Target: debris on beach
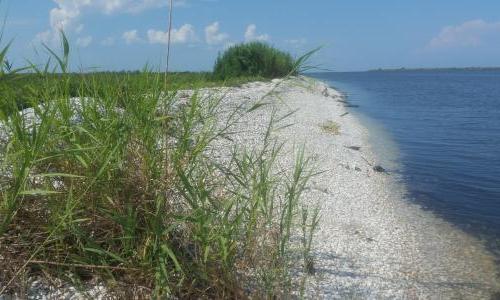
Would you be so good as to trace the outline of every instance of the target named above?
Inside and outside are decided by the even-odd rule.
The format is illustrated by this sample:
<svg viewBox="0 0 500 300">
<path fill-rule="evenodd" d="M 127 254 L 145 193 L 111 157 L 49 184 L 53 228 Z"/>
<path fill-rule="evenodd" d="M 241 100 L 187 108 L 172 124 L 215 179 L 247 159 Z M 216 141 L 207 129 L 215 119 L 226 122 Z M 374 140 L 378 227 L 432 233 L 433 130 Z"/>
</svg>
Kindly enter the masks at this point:
<svg viewBox="0 0 500 300">
<path fill-rule="evenodd" d="M 361 147 L 359 146 L 345 146 L 346 148 L 356 151 L 360 151 Z"/>
<path fill-rule="evenodd" d="M 377 165 L 373 167 L 373 170 L 376 172 L 383 173 L 387 173 L 386 169 L 379 165 Z"/>
<path fill-rule="evenodd" d="M 340 135 L 340 125 L 337 123 L 333 121 L 329 120 L 320 125 L 323 131 L 334 135 Z"/>
</svg>

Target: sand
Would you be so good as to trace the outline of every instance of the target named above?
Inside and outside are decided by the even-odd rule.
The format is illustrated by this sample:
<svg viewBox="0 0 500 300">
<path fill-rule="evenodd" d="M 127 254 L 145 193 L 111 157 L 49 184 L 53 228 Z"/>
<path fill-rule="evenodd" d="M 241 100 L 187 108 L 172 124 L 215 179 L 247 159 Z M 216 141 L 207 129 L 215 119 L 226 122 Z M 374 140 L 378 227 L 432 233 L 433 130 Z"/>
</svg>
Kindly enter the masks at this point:
<svg viewBox="0 0 500 300">
<path fill-rule="evenodd" d="M 260 143 L 274 106 L 282 115 L 295 111 L 284 123 L 293 125 L 273 133 L 274 137 L 285 142 L 284 154 L 279 158 L 281 167 L 291 169 L 293 165 L 294 147 L 304 144 L 316 167 L 323 172 L 312 179 L 303 199 L 304 203 L 321 206 L 321 220 L 313 245 L 315 275 L 308 276 L 305 298 L 420 299 L 489 299 L 500 287 L 500 282 L 494 256 L 488 252 L 480 241 L 405 199 L 405 187 L 394 174 L 374 171 L 380 160 L 370 143 L 370 132 L 346 106 L 345 99 L 339 92 L 330 88 L 326 84 L 301 76 L 283 83 L 276 79 L 271 83 L 249 83 L 240 88 L 223 89 L 226 105 L 246 105 L 250 107 L 273 89 L 274 93 L 263 100 L 270 105 L 247 115 L 236 127 L 240 130 L 234 142 L 247 146 Z M 302 262 L 297 260 L 296 275 L 300 277 Z M 325 130 L 322 126 L 334 124 L 335 130 Z"/>
</svg>

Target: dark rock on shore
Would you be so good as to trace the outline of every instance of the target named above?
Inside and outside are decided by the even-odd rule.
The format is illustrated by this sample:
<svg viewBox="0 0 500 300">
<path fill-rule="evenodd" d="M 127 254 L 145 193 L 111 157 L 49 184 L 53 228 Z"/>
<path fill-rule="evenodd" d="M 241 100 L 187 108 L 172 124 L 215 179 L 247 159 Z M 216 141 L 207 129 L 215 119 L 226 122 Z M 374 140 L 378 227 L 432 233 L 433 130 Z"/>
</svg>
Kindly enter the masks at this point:
<svg viewBox="0 0 500 300">
<path fill-rule="evenodd" d="M 386 173 L 387 173 L 386 169 L 379 165 L 377 165 L 373 167 L 373 169 L 375 172 Z"/>
</svg>

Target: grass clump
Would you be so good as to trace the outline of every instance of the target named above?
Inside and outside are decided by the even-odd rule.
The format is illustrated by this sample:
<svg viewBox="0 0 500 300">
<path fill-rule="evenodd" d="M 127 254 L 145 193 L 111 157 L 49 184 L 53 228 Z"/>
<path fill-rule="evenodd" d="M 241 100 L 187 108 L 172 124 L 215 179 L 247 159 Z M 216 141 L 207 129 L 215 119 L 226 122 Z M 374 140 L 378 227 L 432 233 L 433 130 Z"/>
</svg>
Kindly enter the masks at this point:
<svg viewBox="0 0 500 300">
<path fill-rule="evenodd" d="M 336 122 L 330 120 L 325 122 L 320 125 L 321 129 L 325 132 L 334 135 L 340 135 L 340 125 Z"/>
<path fill-rule="evenodd" d="M 265 43 L 259 42 L 253 42 L 236 45 L 231 47 L 218 57 L 215 64 L 213 73 L 216 78 L 225 79 L 239 77 L 257 76 L 267 78 L 272 78 L 283 77 L 289 75 L 296 75 L 297 73 L 295 61 L 290 54 L 270 46 Z"/>
<path fill-rule="evenodd" d="M 298 224 L 304 231 L 304 247 L 310 249 L 312 232 L 307 231 L 310 221 L 306 211 L 300 211 L 299 200 L 311 173 L 303 151 L 299 151 L 294 168 L 286 174 L 274 174 L 276 159 L 283 147 L 267 135 L 262 147 L 251 149 L 235 148 L 225 163 L 215 162 L 207 153 L 213 142 L 219 139 L 230 139 L 230 129 L 242 111 L 227 114 L 227 118 L 221 119 L 221 98 L 216 96 L 201 97 L 195 92 L 188 97 L 178 98 L 175 88 L 165 89 L 164 74 L 144 70 L 132 76 L 115 77 L 89 74 L 74 82 L 74 75 L 66 73 L 69 46 L 64 38 L 63 59 L 50 52 L 61 63 L 58 73 L 30 66 L 39 80 L 25 83 L 30 91 L 25 98 L 27 110 L 20 113 L 15 84 L 8 84 L 15 74 L 0 73 L 0 79 L 5 89 L 0 110 L 0 270 L 0 293 L 22 289 L 22 279 L 37 276 L 84 286 L 89 282 L 101 281 L 105 283 L 111 294 L 119 298 L 145 297 L 168 298 L 243 298 L 247 296 L 262 298 L 280 297 L 289 289 L 290 241 L 294 226 Z M 310 259 L 308 250 L 304 254 L 304 260 Z M 246 285 L 252 281 L 251 291 Z"/>
</svg>

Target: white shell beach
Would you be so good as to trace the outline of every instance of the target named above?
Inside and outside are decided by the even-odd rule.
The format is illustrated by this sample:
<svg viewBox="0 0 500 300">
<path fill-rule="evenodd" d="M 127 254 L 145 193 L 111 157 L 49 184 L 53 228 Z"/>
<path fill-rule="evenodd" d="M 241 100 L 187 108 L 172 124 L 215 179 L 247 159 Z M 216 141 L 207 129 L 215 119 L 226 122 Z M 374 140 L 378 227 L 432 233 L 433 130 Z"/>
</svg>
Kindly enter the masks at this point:
<svg viewBox="0 0 500 300">
<path fill-rule="evenodd" d="M 264 101 L 277 108 L 279 116 L 294 112 L 284 123 L 288 125 L 273 134 L 277 139 L 285 143 L 285 152 L 279 156 L 280 166 L 286 169 L 293 169 L 294 147 L 304 144 L 307 154 L 313 158 L 314 164 L 321 173 L 313 177 L 303 199 L 312 206 L 319 205 L 321 218 L 313 245 L 315 275 L 308 276 L 305 292 L 306 298 L 319 299 L 345 298 L 380 299 L 489 299 L 500 287 L 495 259 L 478 240 L 405 199 L 405 188 L 394 175 L 373 170 L 379 161 L 369 141 L 369 131 L 345 106 L 345 100 L 340 93 L 320 82 L 304 77 L 281 82 L 275 79 L 272 83 L 249 83 L 240 88 L 222 89 L 225 96 L 224 104 L 237 105 L 244 103 L 250 107 L 271 91 Z M 237 127 L 240 132 L 235 138 L 235 142 L 248 147 L 262 139 L 273 109 L 264 107 L 245 116 Z M 324 124 L 334 124 L 335 132 L 323 129 Z M 297 261 L 297 276 L 301 275 L 302 263 Z"/>
</svg>

